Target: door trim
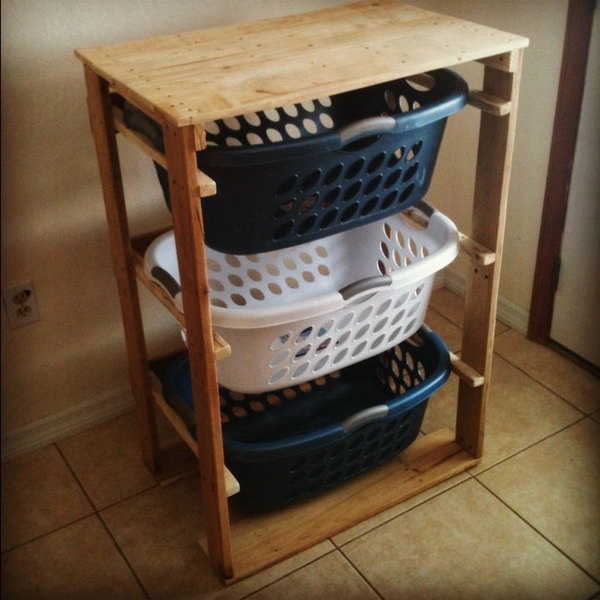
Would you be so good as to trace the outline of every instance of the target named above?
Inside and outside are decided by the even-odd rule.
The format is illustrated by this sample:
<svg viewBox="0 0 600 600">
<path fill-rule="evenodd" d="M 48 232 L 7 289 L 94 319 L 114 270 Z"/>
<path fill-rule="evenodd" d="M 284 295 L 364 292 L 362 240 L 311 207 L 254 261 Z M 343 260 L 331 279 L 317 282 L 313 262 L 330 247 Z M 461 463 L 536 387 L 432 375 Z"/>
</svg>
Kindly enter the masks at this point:
<svg viewBox="0 0 600 600">
<path fill-rule="evenodd" d="M 582 104 L 595 4 L 594 0 L 569 0 L 559 85 L 548 168 L 531 303 L 527 337 L 533 341 L 545 344 L 549 343 L 562 240 L 566 217 L 568 198 Z"/>
</svg>

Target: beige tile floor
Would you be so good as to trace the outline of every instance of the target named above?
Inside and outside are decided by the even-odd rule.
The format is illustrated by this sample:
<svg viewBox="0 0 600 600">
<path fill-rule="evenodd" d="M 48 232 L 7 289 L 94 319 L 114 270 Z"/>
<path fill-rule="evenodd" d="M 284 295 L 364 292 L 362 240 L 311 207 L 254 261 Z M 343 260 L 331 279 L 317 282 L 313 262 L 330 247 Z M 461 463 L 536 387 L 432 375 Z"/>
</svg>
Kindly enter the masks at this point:
<svg viewBox="0 0 600 600">
<path fill-rule="evenodd" d="M 140 459 L 133 415 L 126 415 L 5 464 L 2 473 L 2 598 L 80 600 L 145 598 L 170 600 L 214 598 L 310 600 L 331 593 L 348 600 L 477 599 L 517 600 L 534 599 L 586 600 L 600 597 L 600 381 L 552 351 L 531 342 L 499 323 L 488 414 L 487 451 L 479 466 L 464 473 L 267 570 L 225 589 L 210 569 L 196 542 L 204 527 L 196 476 L 192 473 L 163 486 L 146 470 Z M 444 289 L 435 293 L 428 320 L 454 351 L 460 351 L 461 299 Z M 423 427 L 424 433 L 453 423 L 455 378 L 431 400 Z"/>
</svg>

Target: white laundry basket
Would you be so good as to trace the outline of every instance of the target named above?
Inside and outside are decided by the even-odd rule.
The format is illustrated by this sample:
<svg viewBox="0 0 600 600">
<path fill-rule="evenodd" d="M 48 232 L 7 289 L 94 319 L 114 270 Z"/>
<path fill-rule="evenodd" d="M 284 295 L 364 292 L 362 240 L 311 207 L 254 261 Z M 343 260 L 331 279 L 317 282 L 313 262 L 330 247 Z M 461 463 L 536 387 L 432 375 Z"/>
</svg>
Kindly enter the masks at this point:
<svg viewBox="0 0 600 600">
<path fill-rule="evenodd" d="M 400 214 L 305 244 L 256 255 L 222 254 L 207 247 L 207 264 L 213 327 L 231 345 L 232 355 L 218 362 L 219 383 L 230 390 L 254 394 L 302 383 L 380 353 L 408 338 L 422 325 L 429 300 L 435 273 L 453 261 L 458 252 L 458 233 L 454 224 L 440 212 L 421 201 L 414 208 L 428 220 L 426 228 L 419 228 Z M 144 268 L 148 275 L 170 293 L 179 309 L 183 310 L 180 291 L 174 234 L 170 230 L 152 242 L 145 253 Z"/>
</svg>

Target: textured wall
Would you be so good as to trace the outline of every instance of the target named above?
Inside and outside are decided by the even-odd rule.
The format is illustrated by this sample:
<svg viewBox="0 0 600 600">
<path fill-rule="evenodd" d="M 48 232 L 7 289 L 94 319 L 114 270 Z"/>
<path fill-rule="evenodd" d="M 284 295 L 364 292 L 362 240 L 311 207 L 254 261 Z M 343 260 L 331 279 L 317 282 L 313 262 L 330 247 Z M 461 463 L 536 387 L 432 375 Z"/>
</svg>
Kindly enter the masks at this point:
<svg viewBox="0 0 600 600">
<path fill-rule="evenodd" d="M 5 0 L 1 3 L 3 24 L 2 49 L 3 96 L 2 101 L 2 287 L 33 279 L 40 306 L 42 321 L 14 331 L 9 329 L 2 310 L 3 431 L 9 432 L 92 399 L 109 398 L 126 390 L 128 385 L 121 320 L 108 249 L 106 226 L 92 140 L 89 131 L 81 66 L 72 54 L 75 48 L 227 23 L 245 21 L 341 4 L 345 0 L 75 0 Z M 567 3 L 562 0 L 418 0 L 415 4 L 532 37 L 532 48 L 526 52 L 525 77 L 508 222 L 509 232 L 501 293 L 520 306 L 528 308 Z M 468 212 L 464 204 L 472 195 L 473 140 L 476 136 L 476 110 L 468 109 L 450 123 L 431 197 L 468 231 Z M 150 163 L 126 145 L 121 146 L 129 205 L 134 232 L 161 225 L 167 218 Z M 169 350 L 178 340 L 177 326 L 145 291 L 141 292 L 151 351 Z M 477 80 L 481 68 L 464 69 Z"/>
<path fill-rule="evenodd" d="M 107 398 L 123 392 L 128 386 L 121 318 L 107 240 L 107 232 L 92 138 L 89 131 L 81 63 L 72 55 L 75 48 L 279 15 L 344 3 L 337 0 L 256 0 L 4 0 L 2 6 L 2 62 L 3 84 L 2 113 L 2 287 L 30 280 L 36 285 L 42 321 L 14 331 L 9 329 L 2 309 L 3 427 L 4 433 L 94 398 Z M 158 226 L 167 219 L 152 166 L 125 144 L 121 144 L 130 213 L 135 232 Z M 174 321 L 146 292 L 142 290 L 149 340 L 154 351 L 171 348 L 179 336 Z"/>
</svg>

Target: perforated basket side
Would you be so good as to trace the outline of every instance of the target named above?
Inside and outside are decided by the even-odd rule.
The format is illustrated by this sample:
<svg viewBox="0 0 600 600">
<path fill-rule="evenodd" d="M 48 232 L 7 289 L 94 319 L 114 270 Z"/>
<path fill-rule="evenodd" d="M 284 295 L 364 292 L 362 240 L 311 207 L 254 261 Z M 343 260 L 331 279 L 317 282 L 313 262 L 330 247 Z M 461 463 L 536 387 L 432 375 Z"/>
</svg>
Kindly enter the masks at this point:
<svg viewBox="0 0 600 600">
<path fill-rule="evenodd" d="M 259 510 L 268 509 L 298 501 L 341 483 L 390 459 L 411 444 L 417 436 L 429 397 L 446 382 L 449 372 L 447 348 L 440 338 L 425 328 L 419 332 L 421 346 L 406 342 L 376 357 L 333 374 L 296 387 L 256 396 L 240 394 L 221 388 L 221 401 L 224 424 L 224 444 L 228 465 L 241 483 L 242 500 L 250 507 Z M 388 416 L 375 419 L 350 432 L 344 430 L 342 420 L 356 410 L 382 401 L 389 409 Z M 320 426 L 313 416 L 328 409 L 320 403 L 305 407 L 320 389 L 324 398 L 333 396 L 338 408 L 334 417 Z M 298 434 L 298 419 L 308 422 L 308 431 Z M 347 381 L 341 397 L 334 394 Z M 265 482 L 263 474 L 268 469 L 269 481 Z M 248 427 L 239 428 L 240 424 L 251 423 Z"/>
</svg>

